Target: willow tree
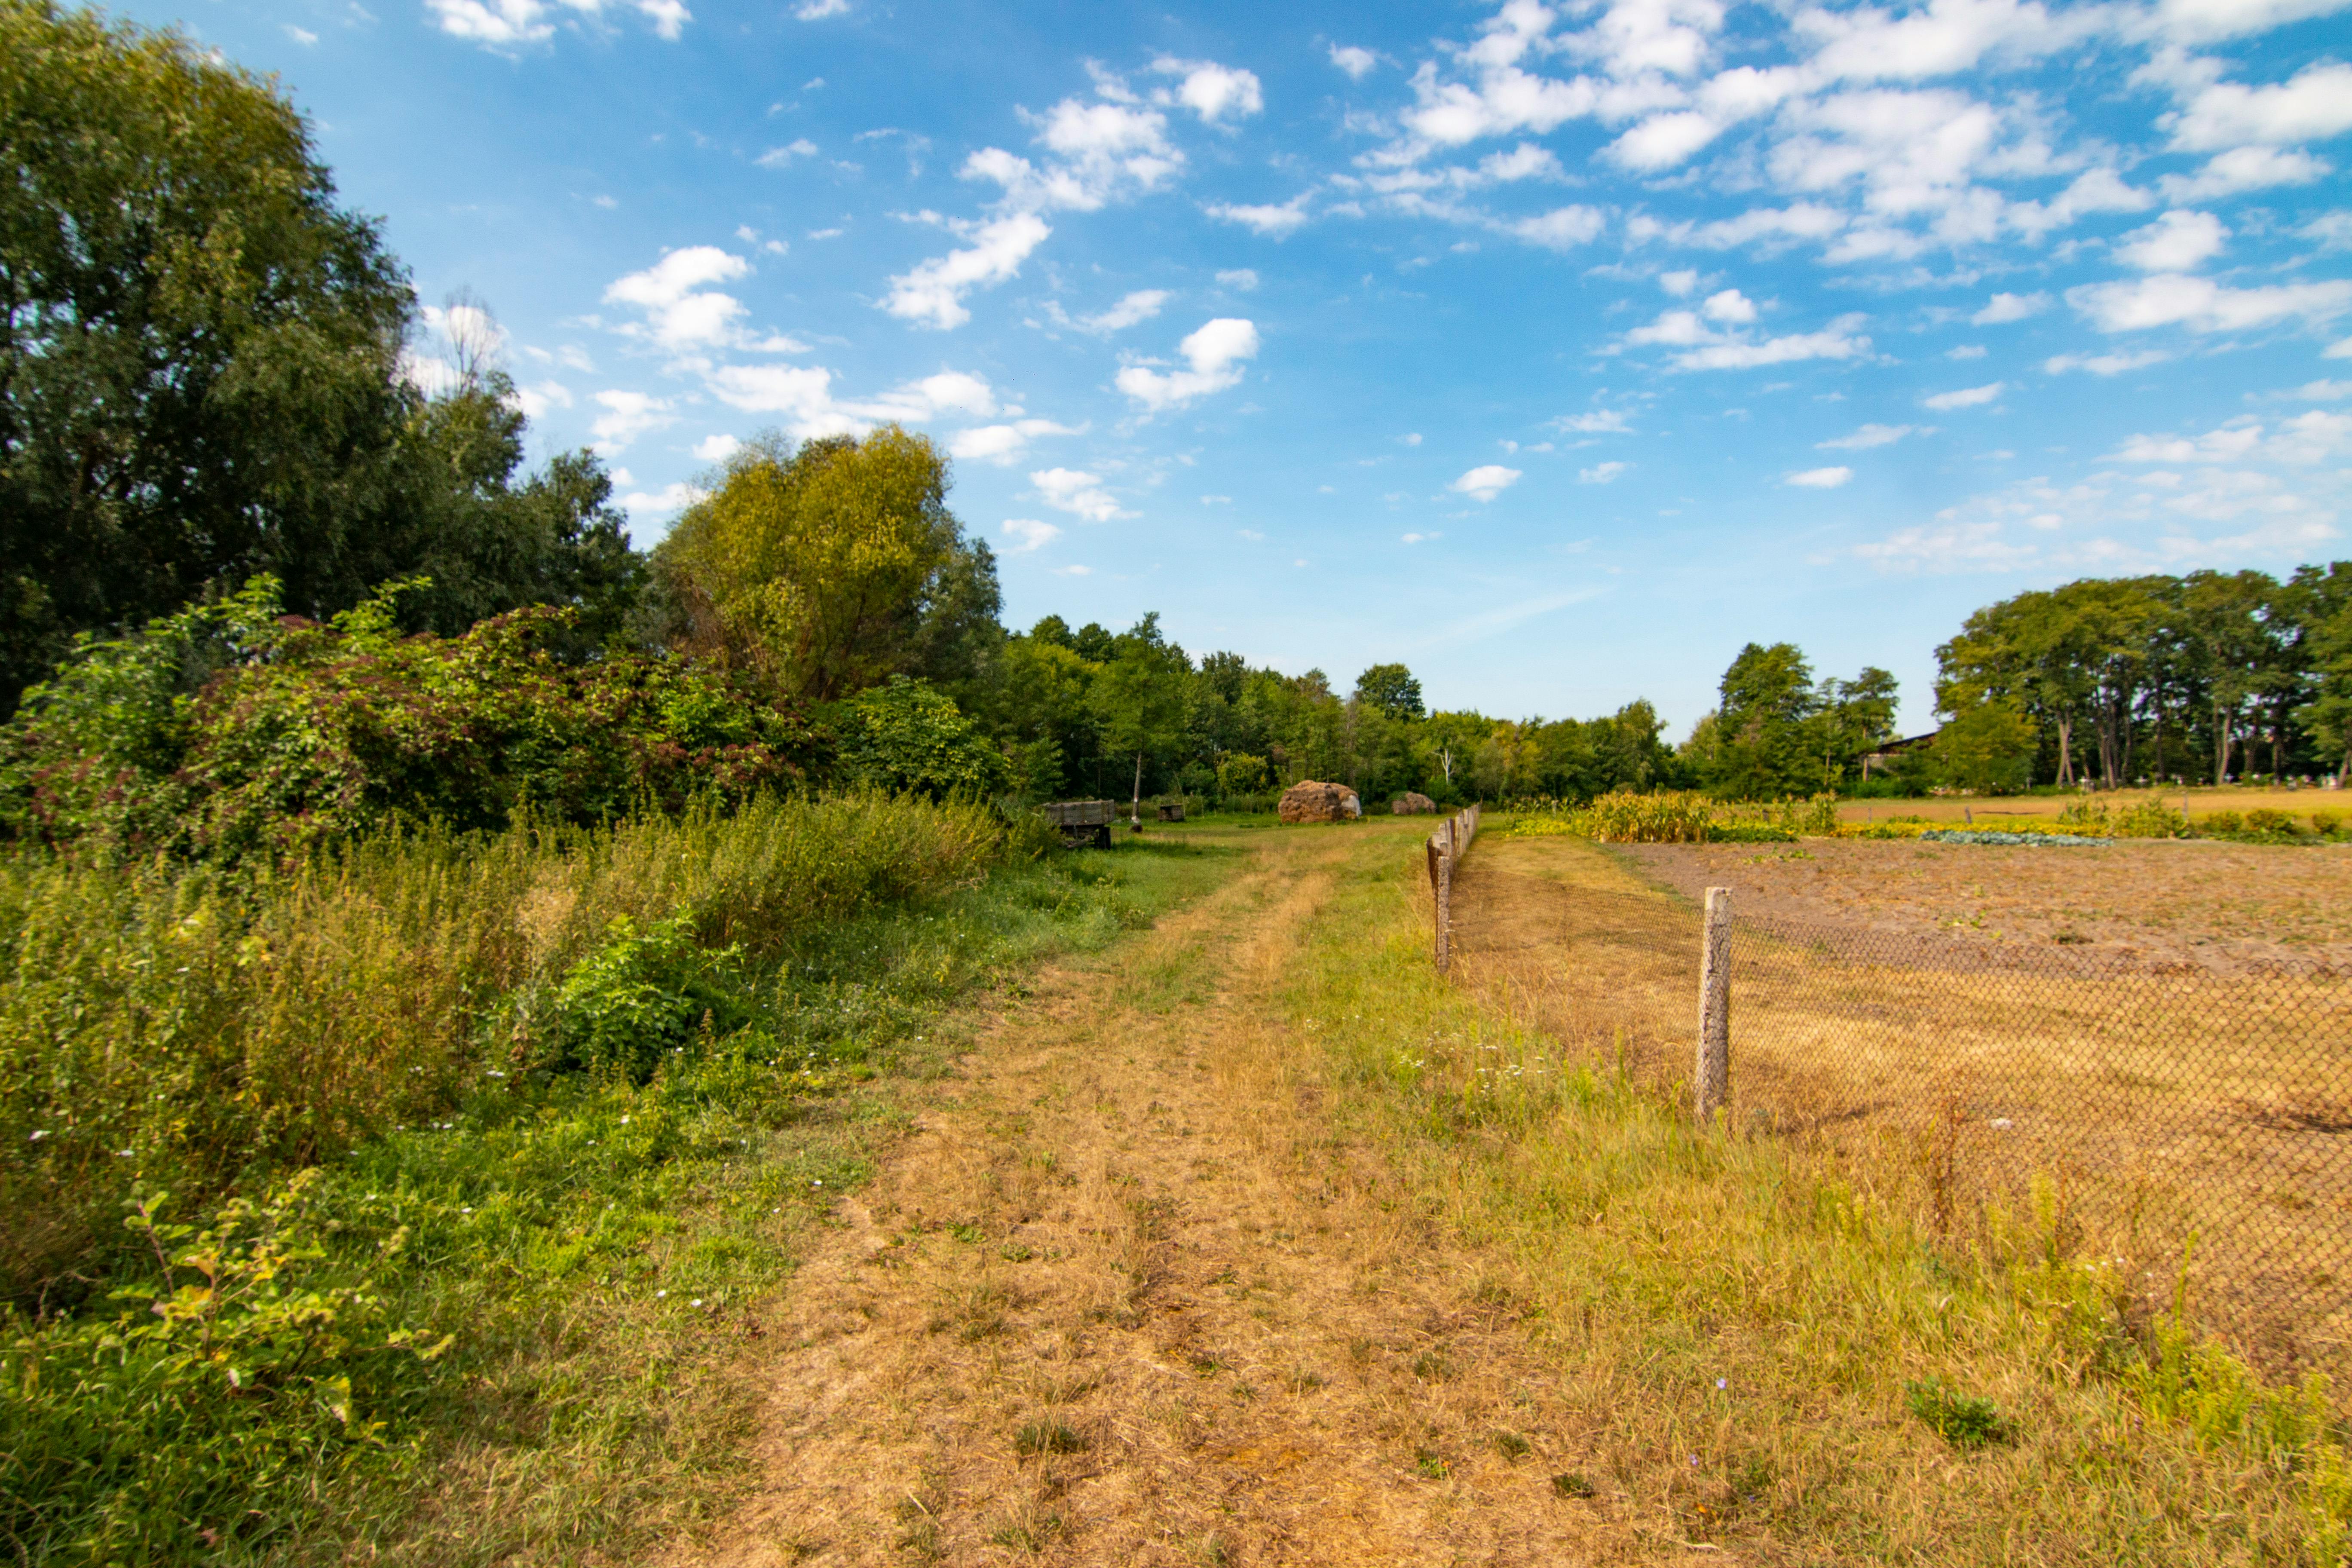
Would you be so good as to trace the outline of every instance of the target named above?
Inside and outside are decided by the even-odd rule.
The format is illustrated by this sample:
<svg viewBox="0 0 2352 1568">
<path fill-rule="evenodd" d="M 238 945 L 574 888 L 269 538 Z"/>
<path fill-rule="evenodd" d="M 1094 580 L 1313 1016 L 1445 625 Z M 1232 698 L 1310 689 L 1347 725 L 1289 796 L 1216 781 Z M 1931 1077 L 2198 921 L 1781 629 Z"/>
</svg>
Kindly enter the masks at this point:
<svg viewBox="0 0 2352 1568">
<path fill-rule="evenodd" d="M 974 678 L 994 647 L 1000 599 L 993 559 L 984 542 L 967 539 L 947 504 L 948 462 L 929 438 L 887 424 L 863 438 L 833 436 L 795 447 L 779 437 L 756 441 L 731 458 L 711 494 L 688 510 L 655 553 L 655 571 L 672 605 L 671 637 L 682 645 L 757 672 L 779 696 L 811 702 L 835 701 L 898 675 L 936 679 L 952 693 Z"/>
</svg>

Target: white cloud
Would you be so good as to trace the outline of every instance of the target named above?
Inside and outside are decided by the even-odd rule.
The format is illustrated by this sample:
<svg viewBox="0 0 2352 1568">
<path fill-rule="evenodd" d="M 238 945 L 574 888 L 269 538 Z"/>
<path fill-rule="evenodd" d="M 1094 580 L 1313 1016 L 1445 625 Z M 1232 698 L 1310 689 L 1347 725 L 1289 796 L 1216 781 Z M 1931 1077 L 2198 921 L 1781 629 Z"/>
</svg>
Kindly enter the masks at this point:
<svg viewBox="0 0 2352 1568">
<path fill-rule="evenodd" d="M 708 492 L 683 481 L 672 483 L 655 492 L 632 492 L 620 497 L 620 506 L 631 512 L 669 513 L 680 510 L 707 498 Z"/>
<path fill-rule="evenodd" d="M 1093 315 L 1073 319 L 1070 323 L 1082 331 L 1099 335 L 1108 335 L 1157 316 L 1171 295 L 1167 289 L 1148 289 L 1129 292 L 1108 308 Z"/>
<path fill-rule="evenodd" d="M 1243 376 L 1243 363 L 1255 357 L 1261 343 L 1255 324 L 1246 319 L 1220 318 L 1212 320 L 1182 340 L 1178 348 L 1191 368 L 1168 374 L 1142 364 L 1130 364 L 1118 371 L 1114 383 L 1120 391 L 1155 413 L 1238 384 Z"/>
<path fill-rule="evenodd" d="M 707 378 L 714 395 L 730 405 L 750 413 L 784 414 L 793 417 L 796 435 L 845 434 L 856 426 L 834 408 L 830 393 L 831 373 L 824 368 L 768 365 L 724 365 L 712 370 Z"/>
<path fill-rule="evenodd" d="M 608 458 L 620 452 L 645 432 L 675 422 L 667 402 L 636 391 L 614 389 L 599 392 L 593 400 L 606 411 L 592 423 L 591 431 L 596 451 Z"/>
<path fill-rule="evenodd" d="M 1909 435 L 1919 432 L 1917 427 L 1909 425 L 1893 426 L 1875 423 L 1867 423 L 1850 435 L 1816 443 L 1818 449 L 1848 450 L 1863 450 L 1892 444 Z"/>
<path fill-rule="evenodd" d="M 427 0 L 427 7 L 443 31 L 495 50 L 509 51 L 519 46 L 544 42 L 554 35 L 553 9 L 546 0 Z M 681 0 L 629 0 L 629 7 L 643 16 L 663 39 L 676 41 L 693 16 Z M 608 0 L 561 0 L 564 9 L 601 18 Z"/>
<path fill-rule="evenodd" d="M 1085 426 L 1069 426 L 1041 418 L 1027 418 L 1005 423 L 976 426 L 959 432 L 949 443 L 951 457 L 1009 465 L 1023 458 L 1030 442 L 1040 437 L 1082 434 Z"/>
<path fill-rule="evenodd" d="M 1799 12 L 1793 23 L 1798 33 L 1821 46 L 1811 63 L 1814 71 L 1852 79 L 1922 79 L 1966 71 L 1990 56 L 2018 64 L 2049 54 L 2095 32 L 2102 18 L 2061 13 L 2055 17 L 2039 3 L 2018 4 L 2018 0 L 1931 0 L 1929 5 L 1897 16 L 1871 5 L 1837 13 L 1818 7 Z"/>
<path fill-rule="evenodd" d="M 1237 291 L 1249 291 L 1256 289 L 1260 282 L 1259 275 L 1253 269 L 1247 268 L 1222 269 L 1215 274 L 1216 282 L 1221 286 Z"/>
<path fill-rule="evenodd" d="M 286 35 L 295 42 L 306 47 L 313 47 L 319 42 L 319 36 L 310 30 L 289 24 L 284 28 Z"/>
<path fill-rule="evenodd" d="M 920 263 L 906 274 L 894 278 L 883 307 L 895 316 L 940 330 L 950 330 L 970 321 L 970 312 L 961 302 L 964 296 L 977 288 L 992 287 L 1017 275 L 1022 264 L 1051 234 L 1050 226 L 1032 213 L 1017 212 L 967 228 L 971 246 Z"/>
<path fill-rule="evenodd" d="M 2115 375 L 2168 361 L 2173 356 L 2159 351 L 2145 351 L 2137 353 L 2097 355 L 2057 355 L 2045 360 L 2042 367 L 2046 374 L 2058 374 L 2080 369 L 2103 376 Z"/>
<path fill-rule="evenodd" d="M 2207 201 L 2252 190 L 2311 184 L 2332 173 L 2333 166 L 2323 159 L 2304 151 L 2253 145 L 2231 149 L 2212 157 L 2196 175 L 2165 175 L 2158 182 L 2168 199 L 2178 202 Z"/>
<path fill-rule="evenodd" d="M 671 350 L 707 348 L 732 343 L 738 336 L 737 321 L 746 308 L 732 297 L 707 286 L 746 276 L 751 268 L 745 259 L 711 246 L 692 246 L 668 252 L 652 268 L 617 279 L 604 293 L 604 302 L 634 305 L 645 310 L 649 318 L 647 333 L 657 345 Z"/>
<path fill-rule="evenodd" d="M 1823 331 L 1757 340 L 1738 331 L 1721 331 L 1704 321 L 1697 311 L 1680 310 L 1664 312 L 1652 324 L 1631 331 L 1622 338 L 1622 346 L 1663 345 L 1683 350 L 1671 359 L 1675 368 L 1688 370 L 1740 369 L 1816 359 L 1849 359 L 1869 352 L 1870 340 L 1857 331 L 1864 318 L 1857 314 L 1839 318 Z"/>
<path fill-rule="evenodd" d="M 1523 477 L 1521 471 L 1499 465 L 1483 465 L 1468 470 L 1450 484 L 1447 489 L 1487 503 Z"/>
<path fill-rule="evenodd" d="M 2209 42 L 2265 31 L 2293 21 L 2328 15 L 2344 8 L 2348 0 L 2161 0 L 2158 7 L 2158 23 L 2166 36 L 2184 43 Z"/>
<path fill-rule="evenodd" d="M 1738 289 L 1729 289 L 1710 296 L 1701 307 L 1702 313 L 1709 319 L 1725 324 L 1745 324 L 1754 322 L 1758 317 L 1757 306 Z"/>
<path fill-rule="evenodd" d="M 1789 485 L 1802 488 L 1823 489 L 1835 489 L 1846 484 L 1853 477 L 1853 470 L 1847 467 L 1829 467 L 1790 473 L 1784 481 Z"/>
<path fill-rule="evenodd" d="M 2230 231 L 2210 213 L 2174 210 L 2163 214 L 2157 222 L 2126 234 L 2117 241 L 2114 255 L 2125 265 L 2147 272 L 2185 272 L 2199 266 L 2224 249 Z"/>
<path fill-rule="evenodd" d="M 2352 128 L 2352 65 L 2329 62 L 2309 65 L 2285 83 L 2257 87 L 2216 81 L 2200 89 L 2179 113 L 2166 117 L 2175 147 L 2189 151 L 2211 151 L 2253 144 L 2276 145 L 2330 138 Z"/>
<path fill-rule="evenodd" d="M 1591 484 L 1609 484 L 1633 466 L 1625 461 L 1607 461 L 1591 468 L 1580 469 L 1579 482 Z"/>
<path fill-rule="evenodd" d="M 2156 274 L 2135 280 L 2081 286 L 2067 291 L 2067 302 L 2103 331 L 2115 332 L 2178 324 L 2200 333 L 2247 329 L 2289 319 L 2299 319 L 2314 324 L 2333 319 L 2352 306 L 2352 281 L 2340 279 L 2231 289 L 2201 278 L 2179 274 Z"/>
<path fill-rule="evenodd" d="M 1596 434 L 1631 433 L 1629 416 L 1625 411 L 1614 409 L 1601 409 L 1580 415 L 1565 416 L 1550 422 L 1554 427 L 1568 433 Z"/>
<path fill-rule="evenodd" d="M 2314 410 L 2268 427 L 2251 417 L 2240 417 L 2198 437 L 2132 436 L 2116 452 L 2114 460 L 2136 463 L 2232 463 L 2261 460 L 2306 467 L 2328 461 L 2352 449 L 2352 415 Z"/>
<path fill-rule="evenodd" d="M 1162 99 L 1192 110 L 1204 124 L 1219 125 L 1228 114 L 1240 119 L 1261 112 L 1264 103 L 1260 80 L 1253 72 L 1203 61 L 1186 61 L 1162 57 L 1152 63 L 1154 72 L 1182 78 L 1171 93 L 1163 92 Z"/>
<path fill-rule="evenodd" d="M 1685 298 L 1696 289 L 1700 275 L 1694 268 L 1664 272 L 1658 280 L 1664 291 L 1675 298 Z"/>
<path fill-rule="evenodd" d="M 817 156 L 821 149 L 805 138 L 799 138 L 790 143 L 771 149 L 753 161 L 761 167 L 778 168 L 787 165 L 795 158 L 808 158 Z"/>
<path fill-rule="evenodd" d="M 1946 358 L 1957 361 L 1967 361 L 1985 358 L 1990 351 L 1982 344 L 1962 344 L 1946 351 Z"/>
<path fill-rule="evenodd" d="M 554 26 L 545 20 L 549 7 L 540 0 L 426 0 L 443 32 L 494 48 L 510 48 L 518 45 L 542 42 L 552 36 Z"/>
<path fill-rule="evenodd" d="M 1570 205 L 1541 215 L 1513 221 L 1505 226 L 1510 234 L 1531 244 L 1563 250 L 1593 240 L 1605 227 L 1605 216 L 1597 208 Z"/>
<path fill-rule="evenodd" d="M 1278 205 L 1211 204 L 1202 208 L 1210 216 L 1245 226 L 1261 235 L 1276 238 L 1285 237 L 1309 220 L 1303 208 L 1308 194 L 1303 193 L 1286 203 Z"/>
<path fill-rule="evenodd" d="M 1137 514 L 1124 510 L 1102 485 L 1099 475 L 1059 467 L 1029 474 L 1032 484 L 1047 505 L 1068 511 L 1089 521 L 1100 522 Z"/>
<path fill-rule="evenodd" d="M 1997 382 L 1988 384 L 1931 395 L 1922 399 L 1923 405 L 1933 410 L 1943 412 L 1983 405 L 1994 402 L 2007 388 L 2007 383 Z"/>
<path fill-rule="evenodd" d="M 805 0 L 793 11 L 796 18 L 804 22 L 813 22 L 847 14 L 851 10 L 850 0 Z"/>
<path fill-rule="evenodd" d="M 558 406 L 570 409 L 573 405 L 573 397 L 569 388 L 557 381 L 547 379 L 535 384 L 518 385 L 515 392 L 516 404 L 527 419 L 541 420 L 550 409 Z"/>
<path fill-rule="evenodd" d="M 1360 47 L 1332 45 L 1329 49 L 1329 62 L 1353 79 L 1360 81 L 1378 66 L 1378 58 L 1372 51 Z"/>
<path fill-rule="evenodd" d="M 2042 292 L 2026 295 L 1997 291 L 1987 305 L 1970 318 L 1972 324 L 1984 325 L 2011 322 L 2028 318 L 2047 308 L 2051 302 L 2051 296 Z"/>
<path fill-rule="evenodd" d="M 1409 447 L 1417 447 L 1422 445 L 1424 437 L 1420 432 L 1411 432 L 1396 438 L 1400 443 Z"/>
<path fill-rule="evenodd" d="M 1061 536 L 1062 530 L 1055 525 L 1037 520 L 1007 519 L 1001 525 L 1003 532 L 1012 542 L 1005 547 L 1005 554 L 1016 554 L 1032 552 Z"/>
<path fill-rule="evenodd" d="M 741 447 L 741 443 L 731 434 L 719 433 L 708 437 L 692 448 L 693 457 L 707 462 L 723 462 Z"/>
<path fill-rule="evenodd" d="M 2352 381 L 2340 381 L 2322 379 L 2314 381 L 2279 395 L 2305 401 L 2338 401 L 2352 397 Z"/>
</svg>

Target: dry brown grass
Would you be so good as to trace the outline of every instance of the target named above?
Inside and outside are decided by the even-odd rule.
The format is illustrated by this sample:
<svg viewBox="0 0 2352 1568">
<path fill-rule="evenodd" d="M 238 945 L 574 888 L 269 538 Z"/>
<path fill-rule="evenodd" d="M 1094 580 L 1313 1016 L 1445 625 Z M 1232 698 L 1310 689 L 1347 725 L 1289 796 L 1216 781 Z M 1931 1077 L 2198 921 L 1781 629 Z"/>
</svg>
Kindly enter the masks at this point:
<svg viewBox="0 0 2352 1568">
<path fill-rule="evenodd" d="M 2352 1031 L 2352 985 L 2329 969 L 2254 970 L 2127 959 L 2152 945 L 2189 953 L 2179 927 L 2094 949 L 2017 942 L 2012 931 L 2038 887 L 2066 885 L 2076 899 L 2116 900 L 2130 878 L 2186 877 L 2182 856 L 2213 853 L 2157 843 L 2095 851 L 1860 843 L 1810 847 L 1802 858 L 1775 847 L 1640 847 L 1611 853 L 1559 838 L 1501 841 L 1458 894 L 1462 945 L 1475 972 L 1532 1026 L 1603 1054 L 1627 1046 L 1649 1082 L 1686 1078 L 1696 1023 L 1697 918 L 1688 904 L 1638 889 L 1617 862 L 1668 870 L 1686 889 L 1731 884 L 1740 918 L 1733 981 L 1734 1122 L 1905 1177 L 1927 1226 L 1982 1253 L 2040 1224 L 2111 1262 L 2144 1312 L 2164 1310 L 2188 1261 L 2199 1314 L 2273 1370 L 2352 1370 L 2352 1114 L 2343 1075 Z M 1997 887 L 2010 941 L 1961 937 L 1906 915 L 1937 896 L 1905 885 L 1894 900 L 1868 893 L 1925 863 L 1939 880 Z M 2299 871 L 2296 850 L 2236 849 L 2222 856 L 2284 858 L 2279 869 Z M 2256 883 L 2254 896 L 2300 900 L 2315 889 Z M 1869 926 L 1820 918 L 1822 910 L 1878 918 Z"/>
<path fill-rule="evenodd" d="M 2341 848 L 2251 846 L 2208 841 L 2124 841 L 2103 846 L 2024 847 L 1815 839 L 1794 845 L 1640 845 L 1612 847 L 1660 882 L 1695 900 L 1706 886 L 1731 886 L 1742 911 L 1804 921 L 2003 944 L 2057 945 L 2149 962 L 2184 962 L 2215 969 L 2281 963 L 2352 964 L 2352 853 Z"/>
<path fill-rule="evenodd" d="M 1274 995 L 1340 863 L 1369 847 L 1361 831 L 1250 836 L 1260 861 L 1219 893 L 1091 968 L 1057 972 L 987 1031 L 871 1190 L 842 1208 L 840 1232 L 804 1268 L 780 1310 L 760 1490 L 725 1534 L 676 1560 L 727 1563 L 1041 1561 L 1098 1563 L 1591 1562 L 1626 1560 L 1630 1538 L 1578 1490 L 1591 1457 L 1564 1444 L 1556 1376 L 1525 1333 L 1514 1299 L 1494 1289 L 1367 1140 L 1335 1134 L 1323 1062 L 1285 1023 Z"/>
</svg>

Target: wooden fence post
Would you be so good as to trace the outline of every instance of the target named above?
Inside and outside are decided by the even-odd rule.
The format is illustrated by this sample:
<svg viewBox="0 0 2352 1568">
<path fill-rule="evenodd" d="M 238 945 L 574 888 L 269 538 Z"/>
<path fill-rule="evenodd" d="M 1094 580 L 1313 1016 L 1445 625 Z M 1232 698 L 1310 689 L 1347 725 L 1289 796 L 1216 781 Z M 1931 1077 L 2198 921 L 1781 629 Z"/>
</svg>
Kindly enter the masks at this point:
<svg viewBox="0 0 2352 1568">
<path fill-rule="evenodd" d="M 1435 929 L 1435 968 L 1442 976 L 1447 972 L 1450 961 L 1450 900 L 1453 868 L 1455 853 L 1454 824 L 1450 819 L 1440 827 L 1433 840 L 1436 849 Z"/>
<path fill-rule="evenodd" d="M 1694 1086 L 1694 1113 L 1701 1128 L 1710 1124 L 1717 1110 L 1727 1105 L 1729 1095 L 1731 889 L 1717 887 L 1706 890 L 1700 982 L 1700 1014 Z"/>
</svg>

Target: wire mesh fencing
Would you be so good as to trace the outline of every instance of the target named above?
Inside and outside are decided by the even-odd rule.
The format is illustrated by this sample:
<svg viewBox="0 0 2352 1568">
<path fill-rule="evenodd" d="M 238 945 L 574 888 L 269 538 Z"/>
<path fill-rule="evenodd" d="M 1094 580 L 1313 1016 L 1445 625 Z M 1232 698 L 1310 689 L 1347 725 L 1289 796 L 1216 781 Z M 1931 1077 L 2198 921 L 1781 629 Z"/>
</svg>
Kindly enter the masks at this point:
<svg viewBox="0 0 2352 1568">
<path fill-rule="evenodd" d="M 2345 1363 L 2352 1331 L 2352 976 L 2321 965 L 2269 964 L 2228 970 L 2029 946 L 1735 915 L 1730 942 L 1731 1115 L 1748 1128 L 1878 1147 L 1910 1165 L 1939 1233 L 1988 1243 L 1993 1227 L 2039 1227 L 2058 1247 L 2106 1258 L 2152 1308 L 2168 1305 L 2184 1281 L 2196 1316 L 2272 1366 Z"/>
<path fill-rule="evenodd" d="M 2158 1314 L 2172 1310 L 2184 1282 L 2191 1315 L 2262 1365 L 2284 1373 L 2317 1365 L 2352 1373 L 2352 973 L 2317 964 L 2195 965 L 2037 945 L 1745 915 L 1733 903 L 1727 934 L 1728 1080 L 1713 1121 L 1729 1136 L 1772 1137 L 1848 1162 L 1861 1178 L 1918 1205 L 1921 1222 L 1955 1247 L 2013 1254 L 2021 1237 L 2116 1269 L 2118 1287 Z M 1551 1040 L 1687 1108 L 1701 1086 L 1703 911 L 1681 900 L 1517 868 L 1507 858 L 1472 860 L 1456 892 L 1456 964 Z"/>
</svg>

